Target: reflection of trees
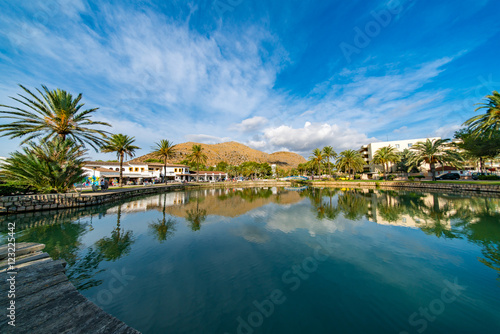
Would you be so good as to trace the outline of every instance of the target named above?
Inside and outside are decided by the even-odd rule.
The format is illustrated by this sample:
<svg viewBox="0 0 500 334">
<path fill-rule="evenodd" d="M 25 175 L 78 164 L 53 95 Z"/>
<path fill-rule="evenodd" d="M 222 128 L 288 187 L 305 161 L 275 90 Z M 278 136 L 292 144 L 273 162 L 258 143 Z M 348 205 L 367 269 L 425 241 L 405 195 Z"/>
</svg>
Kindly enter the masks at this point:
<svg viewBox="0 0 500 334">
<path fill-rule="evenodd" d="M 191 209 L 186 211 L 186 220 L 190 223 L 190 227 L 193 231 L 197 231 L 201 229 L 201 224 L 206 218 L 207 214 L 207 210 L 205 209 L 200 209 L 199 206 L 199 202 L 201 201 L 198 197 L 198 192 L 195 199 L 196 203 L 196 209 Z"/>
<path fill-rule="evenodd" d="M 338 196 L 338 206 L 342 211 L 345 218 L 351 220 L 358 220 L 368 213 L 368 203 L 367 199 L 353 190 L 347 190 Z"/>
<path fill-rule="evenodd" d="M 233 197 L 238 196 L 245 200 L 245 201 L 252 202 L 257 199 L 264 198 L 270 198 L 273 194 L 272 190 L 268 188 L 267 189 L 261 188 L 244 188 L 244 189 L 233 191 L 219 195 L 218 199 L 222 201 Z"/>
<path fill-rule="evenodd" d="M 164 194 L 164 200 L 162 208 L 163 217 L 148 225 L 153 232 L 156 238 L 160 243 L 164 241 L 173 236 L 176 229 L 175 227 L 176 223 L 173 219 L 169 218 L 167 221 L 166 216 L 166 200 L 167 196 Z"/>
<path fill-rule="evenodd" d="M 377 200 L 377 212 L 385 221 L 390 222 L 395 222 L 399 221 L 404 213 L 404 207 L 400 204 L 395 195 L 394 191 L 381 191 L 381 196 Z"/>
<path fill-rule="evenodd" d="M 120 228 L 121 210 L 121 205 L 119 205 L 117 213 L 117 226 L 111 233 L 111 237 L 105 237 L 101 239 L 96 242 L 97 249 L 104 259 L 109 261 L 114 261 L 129 253 L 131 246 L 134 242 L 133 237 L 133 232 L 129 230 L 125 232 L 124 230 Z"/>
<path fill-rule="evenodd" d="M 46 245 L 45 251 L 54 259 L 64 259 L 71 267 L 77 260 L 77 254 L 81 245 L 79 240 L 87 231 L 87 224 L 73 221 L 69 221 L 67 222 L 50 225 L 37 226 L 24 231 L 21 236 L 17 238 L 16 242 L 33 242 L 42 243 Z"/>
</svg>

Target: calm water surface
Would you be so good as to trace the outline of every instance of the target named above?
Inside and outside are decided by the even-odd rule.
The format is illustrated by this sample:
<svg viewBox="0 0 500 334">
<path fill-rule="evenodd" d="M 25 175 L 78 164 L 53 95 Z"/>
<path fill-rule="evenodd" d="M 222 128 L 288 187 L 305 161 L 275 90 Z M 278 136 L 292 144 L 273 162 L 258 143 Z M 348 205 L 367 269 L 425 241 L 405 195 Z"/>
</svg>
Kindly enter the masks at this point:
<svg viewBox="0 0 500 334">
<path fill-rule="evenodd" d="M 52 258 L 64 258 L 69 264 L 67 274 L 82 293 L 106 311 L 144 333 L 423 333 L 499 333 L 500 322 L 500 199 L 489 197 L 462 197 L 451 195 L 408 192 L 326 189 L 308 189 L 300 192 L 271 188 L 215 190 L 167 193 L 89 209 L 44 213 L 36 218 L 0 217 L 3 242 L 7 221 L 17 221 L 18 241 L 43 242 Z"/>
</svg>

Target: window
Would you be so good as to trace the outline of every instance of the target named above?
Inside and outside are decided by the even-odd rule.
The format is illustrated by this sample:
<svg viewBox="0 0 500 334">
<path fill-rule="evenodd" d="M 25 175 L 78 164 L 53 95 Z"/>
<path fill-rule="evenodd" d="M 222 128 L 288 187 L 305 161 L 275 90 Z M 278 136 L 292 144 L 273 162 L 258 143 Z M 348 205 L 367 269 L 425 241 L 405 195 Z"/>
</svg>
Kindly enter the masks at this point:
<svg viewBox="0 0 500 334">
<path fill-rule="evenodd" d="M 144 172 L 144 168 L 141 168 L 141 172 Z"/>
<path fill-rule="evenodd" d="M 178 169 L 176 168 L 175 167 L 174 172 L 178 172 Z"/>
<path fill-rule="evenodd" d="M 408 146 L 409 148 L 412 147 L 412 143 L 409 143 Z"/>
<path fill-rule="evenodd" d="M 133 168 L 131 167 L 129 167 L 129 171 L 132 172 L 133 170 Z"/>
<path fill-rule="evenodd" d="M 139 168 L 137 167 L 135 167 L 135 172 L 138 172 L 139 170 Z"/>
<path fill-rule="evenodd" d="M 397 144 L 396 143 L 395 148 L 399 149 L 401 147 L 399 146 L 401 145 Z"/>
</svg>

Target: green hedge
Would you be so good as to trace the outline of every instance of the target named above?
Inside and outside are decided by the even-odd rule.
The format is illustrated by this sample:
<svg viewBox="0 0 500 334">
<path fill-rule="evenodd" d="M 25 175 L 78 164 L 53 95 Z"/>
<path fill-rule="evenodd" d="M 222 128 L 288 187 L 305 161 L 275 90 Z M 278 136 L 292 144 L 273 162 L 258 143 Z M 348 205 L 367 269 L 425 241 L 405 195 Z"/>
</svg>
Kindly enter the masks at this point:
<svg viewBox="0 0 500 334">
<path fill-rule="evenodd" d="M 5 182 L 7 183 L 0 183 L 0 195 L 5 196 L 15 195 L 22 194 L 27 194 L 36 193 L 36 191 L 34 188 L 19 184 L 20 183 L 9 182 Z"/>
<path fill-rule="evenodd" d="M 478 178 L 480 180 L 500 180 L 500 176 L 496 175 L 479 175 Z"/>
</svg>

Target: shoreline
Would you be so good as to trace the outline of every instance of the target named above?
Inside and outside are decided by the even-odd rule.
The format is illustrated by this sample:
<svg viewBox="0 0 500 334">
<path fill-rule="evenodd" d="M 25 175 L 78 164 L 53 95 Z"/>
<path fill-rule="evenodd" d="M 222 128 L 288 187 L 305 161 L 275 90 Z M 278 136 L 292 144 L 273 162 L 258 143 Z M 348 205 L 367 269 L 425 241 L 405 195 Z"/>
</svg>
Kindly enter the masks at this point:
<svg viewBox="0 0 500 334">
<path fill-rule="evenodd" d="M 0 215 L 5 215 L 63 209 L 87 207 L 118 201 L 129 198 L 165 192 L 185 190 L 213 188 L 240 188 L 263 187 L 287 187 L 293 184 L 289 181 L 267 181 L 223 182 L 217 183 L 197 183 L 161 185 L 128 188 L 111 189 L 104 192 L 92 192 L 57 194 L 5 196 L 0 197 Z M 493 196 L 500 195 L 500 185 L 457 183 L 438 183 L 389 181 L 374 182 L 360 181 L 316 181 L 305 184 L 317 188 L 359 188 L 397 190 L 434 191 L 467 195 Z"/>
</svg>

